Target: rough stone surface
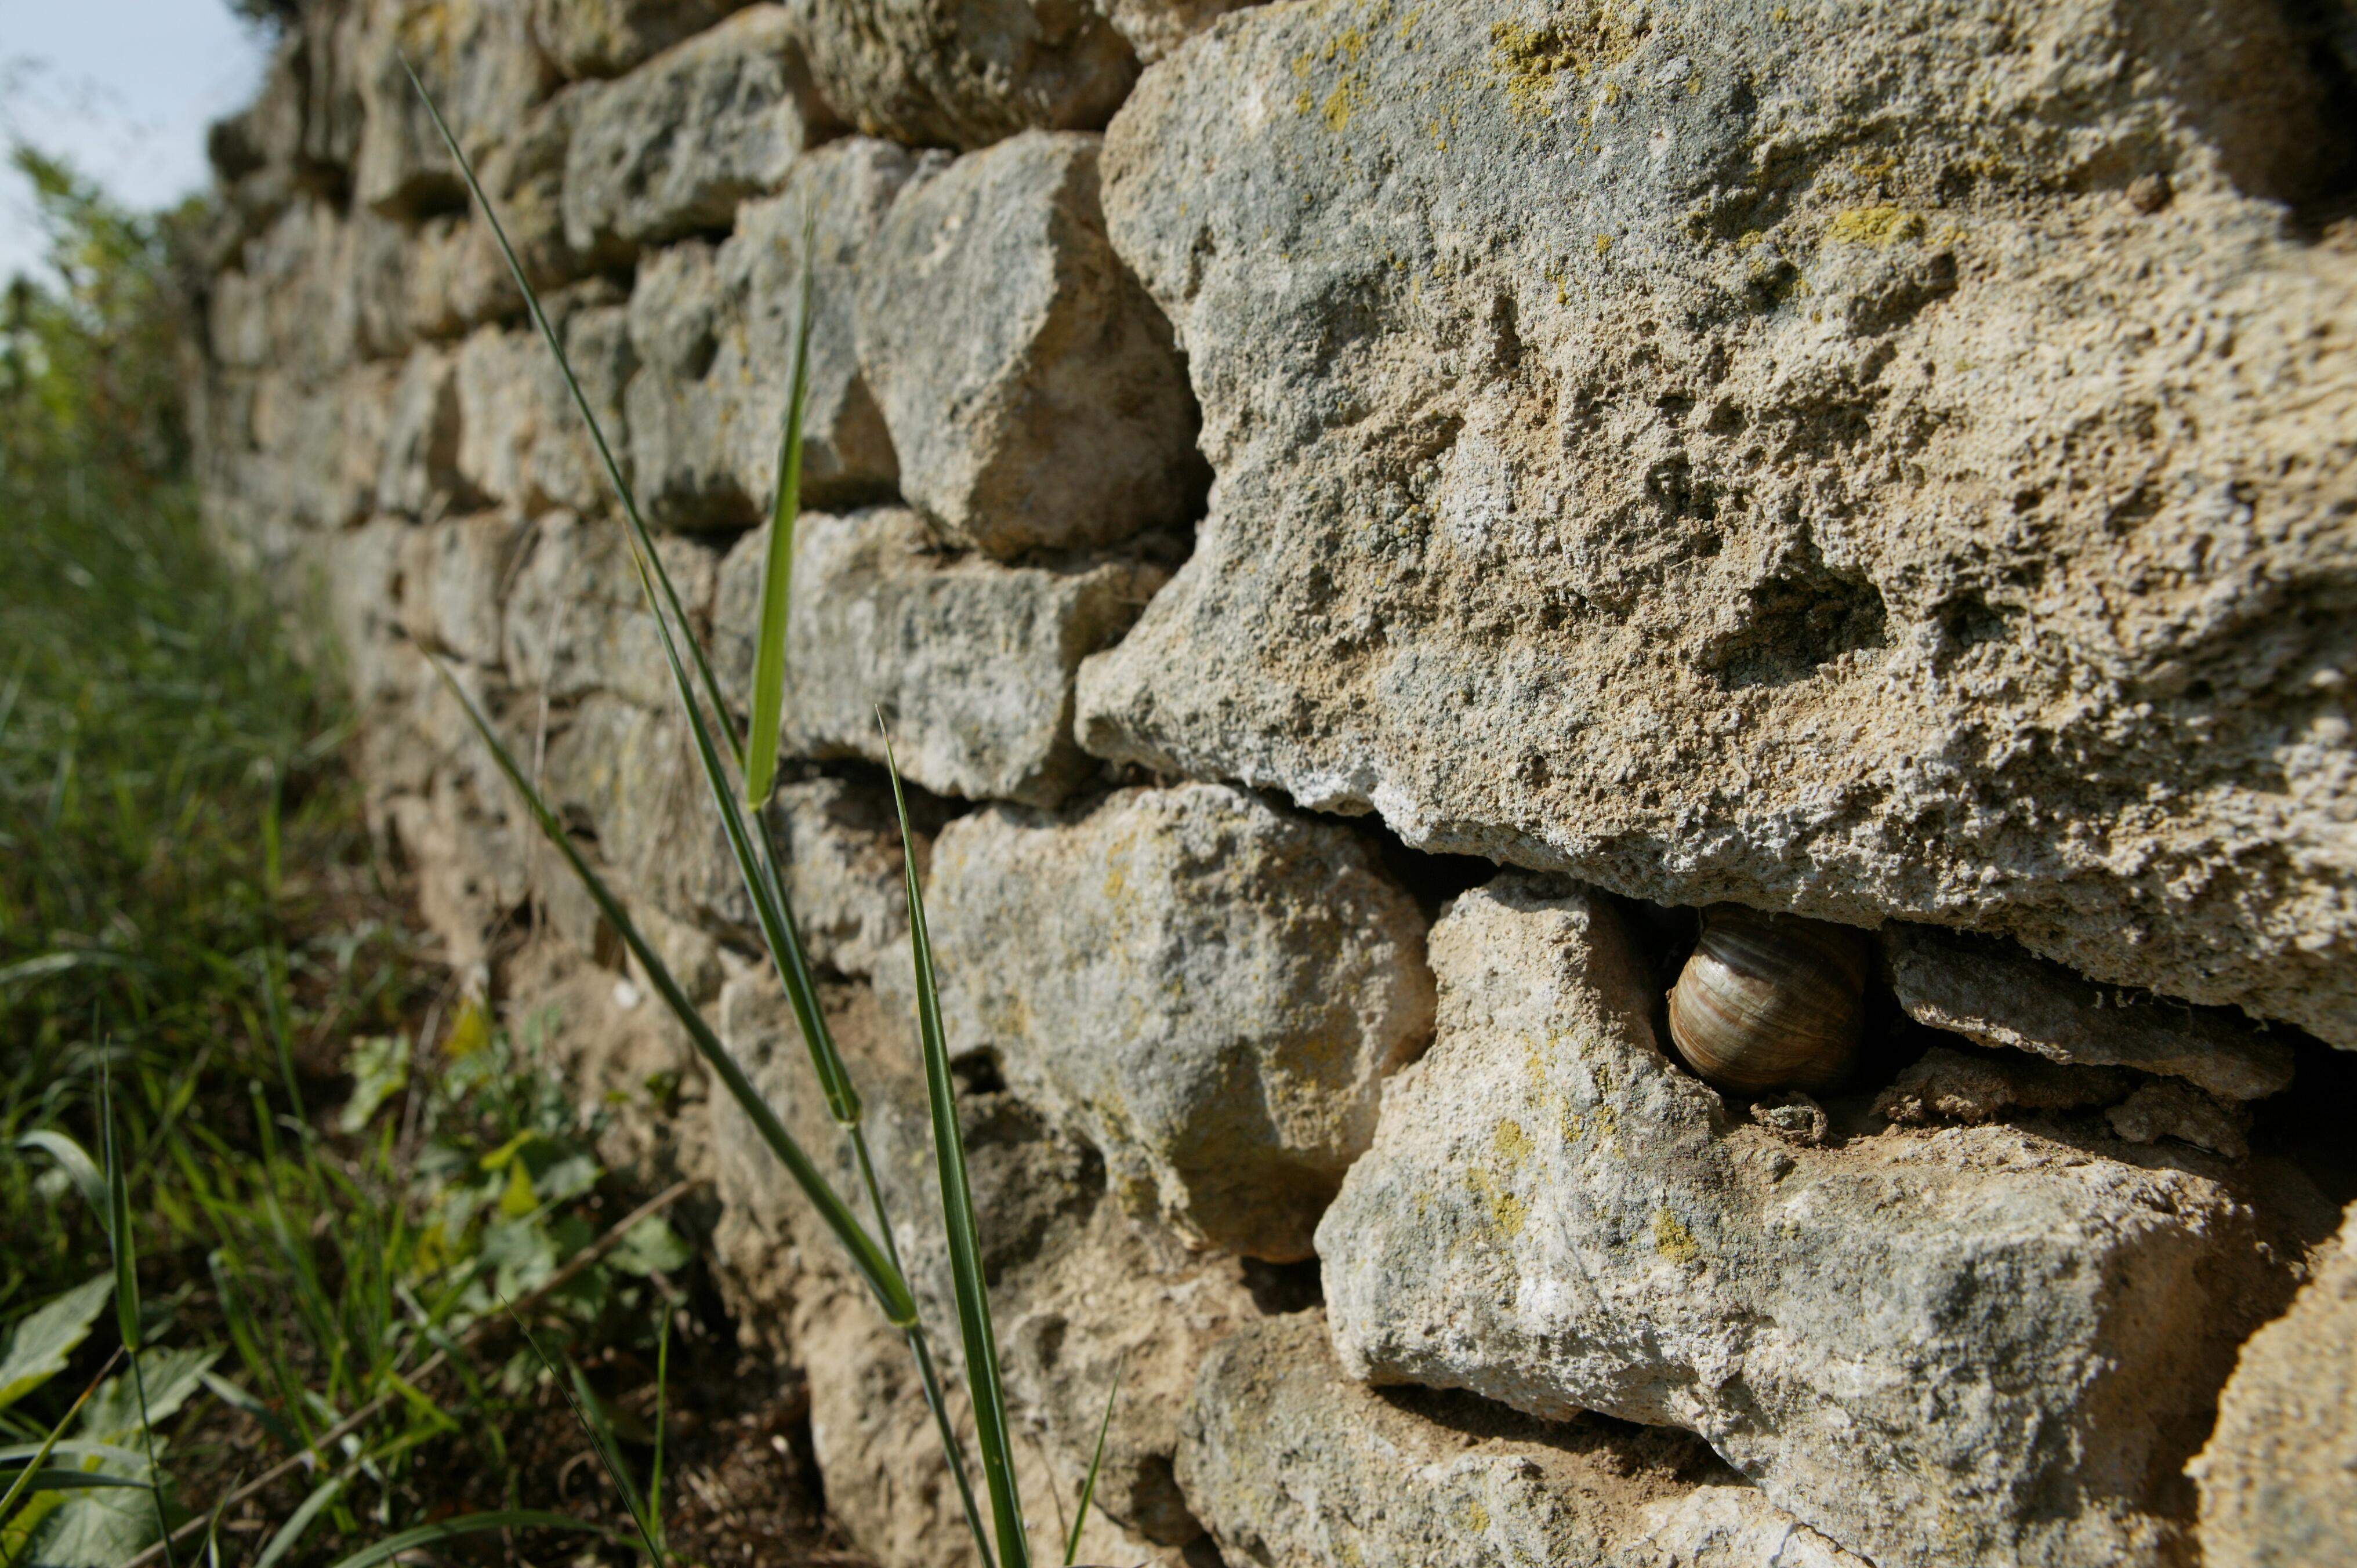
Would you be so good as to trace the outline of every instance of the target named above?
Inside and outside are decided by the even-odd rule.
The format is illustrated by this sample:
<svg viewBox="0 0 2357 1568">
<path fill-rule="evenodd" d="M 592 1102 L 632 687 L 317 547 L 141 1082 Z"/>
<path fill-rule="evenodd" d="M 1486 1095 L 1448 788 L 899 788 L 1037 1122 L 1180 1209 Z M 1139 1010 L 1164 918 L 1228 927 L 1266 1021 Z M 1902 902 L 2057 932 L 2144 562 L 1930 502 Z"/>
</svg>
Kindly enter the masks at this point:
<svg viewBox="0 0 2357 1568">
<path fill-rule="evenodd" d="M 2125 1067 L 2183 1079 L 2222 1099 L 2246 1101 L 2280 1092 L 2293 1081 L 2293 1052 L 2287 1043 L 2261 1035 L 2246 1019 L 2225 1008 L 2197 1008 L 2101 986 L 2006 943 L 1934 929 L 1893 924 L 1882 936 L 1894 991 L 1901 1006 L 1919 1023 L 1967 1036 L 1980 1045 L 2031 1051 L 2060 1063 Z"/>
<path fill-rule="evenodd" d="M 531 0 L 533 34 L 549 60 L 570 79 L 615 77 L 719 21 L 744 0 Z"/>
<path fill-rule="evenodd" d="M 565 241 L 583 254 L 626 257 L 642 244 L 727 225 L 739 199 L 775 188 L 799 154 L 825 130 L 828 114 L 811 85 L 791 23 L 782 6 L 759 4 L 653 58 L 626 76 L 588 90 L 577 113 L 566 156 L 563 199 Z"/>
<path fill-rule="evenodd" d="M 1121 1369 L 1122 1389 L 1096 1495 L 1114 1526 L 1089 1539 L 1096 1561 L 1126 1564 L 1201 1536 L 1172 1477 L 1181 1413 L 1199 1363 L 1212 1344 L 1259 1315 L 1243 1266 L 1231 1257 L 1189 1255 L 1165 1235 L 1135 1228 L 1105 1189 L 1103 1165 L 1012 1093 L 962 1093 L 962 1122 L 985 1228 L 985 1254 L 1011 1398 L 1029 1461 L 1022 1484 L 1035 1517 L 1054 1517 L 1055 1499 L 1075 1497 L 1093 1454 L 1110 1381 Z M 827 1252 L 791 1253 L 791 1240 L 814 1223 L 767 1177 L 749 1124 L 733 1106 L 716 1105 L 713 1127 L 733 1218 L 726 1232 L 732 1289 L 745 1298 L 795 1305 L 794 1347 L 813 1382 L 813 1423 L 833 1429 L 818 1442 L 830 1488 L 854 1498 L 853 1534 L 887 1563 L 939 1563 L 962 1527 L 918 1405 L 878 1394 L 913 1384 L 905 1347 L 875 1336 L 880 1326 Z M 866 1120 L 901 1247 L 931 1324 L 952 1324 L 946 1251 L 927 1216 L 935 1203 L 923 1083 L 898 1018 L 865 986 L 829 989 L 828 1017 L 866 1102 Z M 813 1087 L 803 1047 L 773 980 L 764 974 L 732 981 L 721 1000 L 723 1035 L 793 1132 L 810 1148 L 834 1151 L 838 1183 L 857 1180 Z M 955 1344 L 940 1347 L 954 1366 Z"/>
<path fill-rule="evenodd" d="M 1863 1561 L 1777 1509 L 1684 1434 L 1619 1428 L 1591 1420 L 1559 1425 L 1537 1422 L 1464 1396 L 1389 1395 L 1348 1380 L 1335 1361 L 1321 1314 L 1308 1313 L 1252 1326 L 1217 1347 L 1201 1365 L 1179 1455 L 1179 1478 L 1231 1563 L 1348 1563 L 1368 1568 L 1477 1568 L 1497 1563 L 1543 1563 L 1561 1568 L 1868 1568 Z"/>
<path fill-rule="evenodd" d="M 1061 571 L 940 556 L 921 518 L 902 509 L 879 507 L 841 517 L 805 513 L 796 528 L 782 743 L 793 754 L 885 760 L 877 722 L 879 703 L 889 720 L 899 765 L 907 778 L 938 793 L 1055 805 L 1094 767 L 1071 740 L 1071 680 L 1081 660 L 1120 634 L 1163 578 L 1157 569 L 1120 561 Z M 748 695 L 768 525 L 741 538 L 727 556 L 716 614 L 716 669 L 733 703 Z"/>
<path fill-rule="evenodd" d="M 2116 1069 L 2022 1060 L 2016 1056 L 1975 1054 L 1934 1047 L 1876 1096 L 1875 1113 L 1903 1122 L 1917 1124 L 1947 1120 L 1981 1124 L 2020 1112 L 2072 1110 L 2113 1103 L 2129 1096 L 2134 1083 L 2129 1074 Z"/>
<path fill-rule="evenodd" d="M 457 351 L 457 466 L 468 486 L 492 500 L 527 512 L 560 507 L 592 512 L 615 506 L 611 486 L 562 373 L 536 328 L 480 328 Z M 604 285 L 594 283 L 544 301 L 582 390 L 627 478 L 631 451 L 624 398 L 636 362 L 625 313 Z"/>
<path fill-rule="evenodd" d="M 916 145 L 978 148 L 1027 129 L 1094 129 L 1103 126 L 1136 78 L 1136 59 L 1122 33 L 1092 5 L 1061 0 L 791 0 L 814 72 L 826 100 L 866 134 Z M 1160 11 L 1158 0 L 1146 0 L 1140 12 Z"/>
<path fill-rule="evenodd" d="M 1143 65 L 1151 65 L 1226 14 L 1262 0 L 1092 0 L 1131 47 Z"/>
<path fill-rule="evenodd" d="M 813 250 L 810 386 L 804 413 L 802 501 L 816 508 L 889 498 L 899 471 L 891 439 L 864 377 L 854 347 L 852 302 L 860 251 L 920 160 L 902 149 L 865 138 L 847 138 L 799 161 L 781 192 L 741 207 L 735 233 L 718 249 L 691 241 L 659 253 L 640 268 L 631 303 L 632 337 L 643 367 L 630 386 L 630 421 L 639 498 L 651 519 L 676 527 L 743 527 L 767 516 L 773 500 L 780 438 L 799 324 L 804 216 L 811 221 Z"/>
<path fill-rule="evenodd" d="M 1076 1126 L 1103 1153 L 1114 1187 L 1129 1202 L 1223 1250 L 1281 1262 L 1308 1257 L 1316 1219 L 1372 1135 L 1384 1077 L 1422 1048 L 1431 1026 L 1433 994 L 1423 958 L 1424 917 L 1349 828 L 1299 819 L 1223 786 L 1119 791 L 1077 820 L 1050 820 L 996 807 L 951 822 L 936 841 L 926 894 L 952 1050 L 992 1053 L 1018 1093 Z M 1031 930 L 1036 940 L 1010 948 L 1005 931 Z M 886 994 L 906 993 L 906 980 L 891 973 Z"/>
<path fill-rule="evenodd" d="M 489 511 L 411 531 L 402 549 L 403 626 L 411 639 L 423 647 L 480 665 L 496 666 L 501 660 L 501 601 L 508 587 L 522 531 L 521 521 L 508 514 Z"/>
<path fill-rule="evenodd" d="M 1338 1349 L 1352 1376 L 1466 1389 L 1552 1419 L 1586 1410 L 1696 1431 L 1780 1507 L 1880 1565 L 2162 1563 L 2180 1543 L 2156 1489 L 2199 1442 L 2234 1344 L 2290 1287 L 2246 1200 L 2206 1166 L 2118 1146 L 2090 1150 L 2006 1126 L 1887 1135 L 1768 1156 L 1706 1085 L 1669 1065 L 1652 1036 L 1653 991 L 1602 897 L 1512 876 L 1458 897 L 1430 938 L 1441 997 L 1437 1044 L 1389 1090 L 1373 1147 L 1351 1170 L 1317 1235 Z"/>
<path fill-rule="evenodd" d="M 858 297 L 858 351 L 892 435 L 903 496 L 941 522 L 951 539 L 1005 558 L 1033 549 L 1089 547 L 1185 520 L 1200 489 L 1194 410 L 1167 324 L 1107 244 L 1098 195 L 1096 136 L 1028 134 L 958 162 L 903 195 L 871 243 Z"/>
<path fill-rule="evenodd" d="M 1200 404 L 1219 491 L 1191 561 L 1129 639 L 1083 675 L 1082 740 L 1103 756 L 1282 789 L 1318 810 L 1377 811 L 1411 843 L 1569 871 L 1619 891 L 1687 905 L 1725 898 L 1869 926 L 1894 917 L 2002 932 L 2101 980 L 2255 1011 L 2357 1047 L 2357 768 L 2347 712 L 2357 469 L 2357 250 L 2307 242 L 2283 215 L 2337 143 L 2304 47 L 2271 5 L 2205 0 L 1785 5 L 1672 0 L 1628 9 L 1444 3 L 1267 5 L 1227 18 L 1146 74 L 1107 133 L 1104 198 L 1113 242 L 1175 324 Z M 2149 212 L 2126 200 L 2136 179 L 2166 175 Z"/>
<path fill-rule="evenodd" d="M 2152 1144 L 2164 1137 L 2174 1138 L 2229 1158 L 2241 1159 L 2248 1154 L 2249 1114 L 2237 1106 L 2222 1103 L 2180 1083 L 2158 1082 L 2147 1084 L 2105 1112 L 2106 1120 L 2116 1136 L 2134 1144 Z"/>
<path fill-rule="evenodd" d="M 2190 1470 L 2199 1483 L 2204 1560 L 2212 1568 L 2287 1568 L 2357 1560 L 2357 1207 L 2352 1207 L 2337 1239 L 2319 1253 L 2312 1276 L 2285 1316 L 2263 1329 L 2247 1343 L 2222 1396 L 2216 1431 Z"/>
<path fill-rule="evenodd" d="M 504 663 L 516 678 L 558 703 L 608 691 L 646 709 L 668 712 L 676 700 L 654 628 L 630 561 L 622 521 L 556 511 L 536 518 L 506 605 L 503 629 Z M 717 566 L 710 552 L 689 539 L 667 538 L 656 542 L 659 553 L 694 626 L 705 627 L 712 607 Z"/>
<path fill-rule="evenodd" d="M 362 124 L 352 173 L 358 200 L 388 217 L 413 218 L 438 207 L 462 205 L 466 194 L 462 177 L 404 62 L 414 68 L 470 160 L 513 134 L 522 117 L 554 86 L 555 76 L 533 38 L 528 8 L 511 0 L 408 0 L 361 7 L 369 19 L 358 67 Z"/>
<path fill-rule="evenodd" d="M 807 950 L 815 962 L 846 974 L 869 976 L 892 954 L 905 951 L 908 929 L 900 838 L 889 803 L 877 793 L 834 779 L 821 778 L 780 786 L 771 808 L 772 832 L 786 870 L 788 893 Z"/>
<path fill-rule="evenodd" d="M 381 510 L 420 517 L 446 510 L 468 499 L 469 493 L 459 468 L 460 408 L 451 357 L 436 349 L 421 348 L 411 354 L 392 393 L 375 499 Z"/>
</svg>

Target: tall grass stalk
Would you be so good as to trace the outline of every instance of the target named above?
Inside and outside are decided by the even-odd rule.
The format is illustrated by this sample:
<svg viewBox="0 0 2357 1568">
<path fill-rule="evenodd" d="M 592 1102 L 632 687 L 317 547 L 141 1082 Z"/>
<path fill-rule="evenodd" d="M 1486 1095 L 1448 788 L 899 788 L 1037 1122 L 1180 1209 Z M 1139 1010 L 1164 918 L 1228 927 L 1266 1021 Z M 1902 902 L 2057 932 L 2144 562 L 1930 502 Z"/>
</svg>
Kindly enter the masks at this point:
<svg viewBox="0 0 2357 1568">
<path fill-rule="evenodd" d="M 984 1568 L 1028 1568 L 1029 1555 L 1017 1498 L 997 1359 L 987 1316 L 951 1087 L 944 1070 L 927 1074 L 939 1147 L 957 1155 L 942 1160 L 945 1213 L 962 1212 L 963 1235 L 950 1219 L 958 1307 L 999 1552 L 985 1531 L 912 1291 L 907 1280 L 860 1121 L 860 1103 L 819 1004 L 813 973 L 788 902 L 777 849 L 760 809 L 748 822 L 746 800 L 766 801 L 768 790 L 733 789 L 720 743 L 742 780 L 773 769 L 777 715 L 755 714 L 748 744 L 739 745 L 720 691 L 599 423 L 470 163 L 413 68 L 410 77 L 482 213 L 592 438 L 621 512 L 632 562 L 716 811 L 833 1116 L 851 1146 L 877 1229 L 873 1233 L 795 1141 L 637 929 L 621 902 L 587 861 L 486 716 L 446 669 L 442 676 L 500 768 L 687 1034 L 692 1044 L 832 1231 L 888 1321 L 907 1337 Z M 756 678 L 781 694 L 789 581 L 776 553 L 783 528 L 774 528 L 758 645 L 770 673 Z M 803 371 L 788 405 L 777 517 L 791 516 L 784 486 L 797 478 Z M 802 341 L 807 342 L 811 252 L 805 231 Z M 925 986 L 931 1034 L 939 1045 L 938 997 Z M 768 736 L 762 762 L 752 761 L 751 739 Z M 930 978 L 930 953 L 920 955 L 920 972 Z"/>
</svg>

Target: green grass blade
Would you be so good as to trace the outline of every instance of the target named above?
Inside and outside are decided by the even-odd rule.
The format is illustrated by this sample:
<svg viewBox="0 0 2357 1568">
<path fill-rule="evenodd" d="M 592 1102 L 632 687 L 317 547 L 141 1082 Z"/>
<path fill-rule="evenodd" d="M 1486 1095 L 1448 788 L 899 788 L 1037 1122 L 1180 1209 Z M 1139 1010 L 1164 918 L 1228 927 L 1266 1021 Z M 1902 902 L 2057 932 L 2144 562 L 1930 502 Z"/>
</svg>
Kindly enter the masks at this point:
<svg viewBox="0 0 2357 1568">
<path fill-rule="evenodd" d="M 943 1220 L 985 1482 L 989 1494 L 1002 1568 L 1028 1568 L 1029 1553 L 1013 1463 L 1013 1450 L 997 1350 L 983 1273 L 979 1238 L 939 1002 L 937 981 L 915 863 L 903 788 L 887 729 L 884 746 L 904 843 L 904 875 L 917 993 L 920 1032 L 933 1132 Z"/>
<path fill-rule="evenodd" d="M 313 1523 L 339 1495 L 345 1483 L 343 1476 L 329 1477 L 315 1487 L 273 1535 L 259 1556 L 254 1561 L 252 1568 L 273 1568 L 298 1543 Z"/>
<path fill-rule="evenodd" d="M 621 504 L 643 580 L 650 580 L 649 597 L 660 629 L 666 610 L 684 636 L 690 622 L 645 524 L 632 491 L 623 476 L 600 424 L 583 392 L 560 340 L 545 315 L 536 290 L 531 285 L 471 164 L 447 124 L 438 107 L 404 54 L 402 63 L 479 209 L 582 416 L 610 484 Z M 714 714 L 726 714 L 717 682 L 702 650 L 689 636 L 690 650 Z M 734 728 L 724 722 L 722 726 L 732 752 L 737 745 Z"/>
<path fill-rule="evenodd" d="M 803 423 L 808 392 L 809 349 L 813 316 L 814 227 L 807 209 L 804 216 L 800 287 L 800 310 L 790 391 L 783 424 L 770 532 L 766 552 L 745 769 L 747 808 L 757 812 L 766 806 L 774 785 L 783 697 L 783 683 L 795 525 L 799 514 Z"/>
<path fill-rule="evenodd" d="M 905 1328 L 916 1320 L 916 1306 L 904 1277 L 791 1134 L 684 993 L 606 883 L 593 869 L 469 696 L 437 661 L 436 668 L 459 701 L 476 732 L 539 826 L 639 962 L 662 1000 L 688 1034 L 692 1043 L 816 1209 L 895 1326 Z"/>
<path fill-rule="evenodd" d="M 147 1482 L 128 1477 L 77 1469 L 51 1468 L 27 1470 L 17 1477 L 31 1493 L 103 1487 L 112 1488 L 147 1489 Z"/>
<path fill-rule="evenodd" d="M 996 1557 L 968 1475 L 963 1452 L 950 1416 L 942 1382 L 922 1328 L 912 1326 L 905 1336 L 919 1367 L 923 1396 L 934 1421 L 938 1436 L 961 1498 L 963 1509 L 984 1568 L 996 1568 Z"/>
<path fill-rule="evenodd" d="M 404 1554 L 482 1531 L 515 1529 L 546 1529 L 595 1533 L 615 1541 L 626 1540 L 608 1530 L 564 1515 L 543 1510 L 506 1509 L 467 1515 L 409 1530 L 386 1538 L 341 1559 L 331 1568 L 373 1568 Z"/>
<path fill-rule="evenodd" d="M 648 1490 L 647 1504 L 658 1549 L 657 1568 L 666 1560 L 667 1541 L 663 1531 L 662 1494 L 668 1384 L 668 1354 L 673 1305 L 666 1299 L 660 1307 L 660 1320 L 653 1452 Z"/>
<path fill-rule="evenodd" d="M 75 1422 L 121 1355 L 120 1351 L 109 1360 L 39 1445 L 28 1453 L 26 1465 L 0 1498 L 0 1525 L 5 1525 L 21 1501 L 34 1494 L 34 1477 L 43 1471 L 52 1454 L 58 1451 L 63 1433 Z"/>
<path fill-rule="evenodd" d="M 105 1183 L 91 1157 L 75 1140 L 61 1133 L 47 1129 L 28 1132 L 16 1138 L 17 1147 L 39 1149 L 54 1159 L 91 1208 L 93 1214 L 103 1220 L 109 1212 Z"/>
<path fill-rule="evenodd" d="M 100 1103 L 102 1144 L 107 1204 L 105 1213 L 115 1282 L 114 1295 L 118 1324 L 124 1346 L 135 1354 L 141 1348 L 140 1306 L 135 1270 L 135 1244 L 131 1228 L 128 1191 L 112 1100 L 111 1063 L 102 1062 Z"/>
<path fill-rule="evenodd" d="M 1071 1568 L 1077 1558 L 1081 1539 L 1101 1470 L 1110 1428 L 1125 1368 L 1125 1352 L 1117 1366 L 1095 1444 L 1091 1464 L 1078 1498 L 1074 1519 L 1066 1545 L 1063 1562 L 1066 1568 Z"/>
</svg>

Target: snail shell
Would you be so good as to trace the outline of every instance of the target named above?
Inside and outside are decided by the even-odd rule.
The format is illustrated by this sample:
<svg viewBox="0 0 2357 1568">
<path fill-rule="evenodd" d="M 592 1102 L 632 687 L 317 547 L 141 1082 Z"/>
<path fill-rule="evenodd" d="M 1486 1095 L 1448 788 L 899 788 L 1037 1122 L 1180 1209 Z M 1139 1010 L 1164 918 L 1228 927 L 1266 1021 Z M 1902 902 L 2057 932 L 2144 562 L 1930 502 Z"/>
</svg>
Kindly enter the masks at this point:
<svg viewBox="0 0 2357 1568">
<path fill-rule="evenodd" d="M 1821 922 L 1722 904 L 1704 911 L 1702 935 L 1670 995 L 1668 1026 L 1678 1051 L 1698 1075 L 1737 1090 L 1829 1087 L 1845 1076 L 1856 1056 L 1863 1028 L 1867 955 L 1861 932 Z"/>
</svg>

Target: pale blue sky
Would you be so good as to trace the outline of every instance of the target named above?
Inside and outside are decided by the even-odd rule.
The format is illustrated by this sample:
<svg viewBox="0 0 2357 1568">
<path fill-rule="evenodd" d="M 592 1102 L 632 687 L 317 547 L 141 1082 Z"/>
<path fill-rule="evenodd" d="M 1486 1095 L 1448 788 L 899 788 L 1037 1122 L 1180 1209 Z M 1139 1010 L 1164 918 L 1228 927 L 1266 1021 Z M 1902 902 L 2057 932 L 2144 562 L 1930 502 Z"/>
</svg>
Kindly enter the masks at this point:
<svg viewBox="0 0 2357 1568">
<path fill-rule="evenodd" d="M 223 0 L 0 0 L 0 142 L 20 139 L 68 158 L 130 205 L 160 207 L 204 186 L 209 177 L 203 146 L 206 125 L 250 100 L 265 59 L 265 42 L 237 18 Z M 9 169 L 0 172 L 0 278 L 34 266 L 42 252 L 25 184 Z"/>
</svg>

